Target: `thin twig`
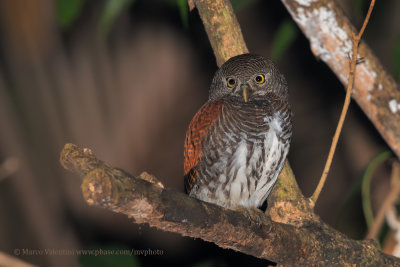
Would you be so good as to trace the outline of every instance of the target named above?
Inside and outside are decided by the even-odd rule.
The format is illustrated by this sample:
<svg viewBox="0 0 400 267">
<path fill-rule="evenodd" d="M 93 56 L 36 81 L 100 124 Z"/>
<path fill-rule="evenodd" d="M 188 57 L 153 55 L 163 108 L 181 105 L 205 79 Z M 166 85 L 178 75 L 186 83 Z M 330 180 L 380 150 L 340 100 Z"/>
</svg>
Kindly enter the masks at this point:
<svg viewBox="0 0 400 267">
<path fill-rule="evenodd" d="M 326 181 L 327 176 L 329 172 L 334 154 L 338 141 L 349 106 L 351 98 L 351 94 L 355 78 L 355 69 L 357 64 L 358 48 L 360 40 L 368 22 L 376 0 L 371 0 L 370 6 L 361 29 L 357 35 L 353 34 L 352 36 L 353 52 L 352 57 L 350 63 L 349 80 L 347 88 L 346 95 L 342 111 L 340 117 L 333 139 L 328 156 L 323 172 L 317 187 L 315 191 L 311 197 L 312 202 L 315 204 L 319 196 Z"/>
<path fill-rule="evenodd" d="M 383 203 L 368 233 L 366 239 L 372 238 L 375 239 L 378 237 L 380 231 L 386 215 L 389 210 L 395 203 L 400 193 L 400 163 L 397 161 L 395 161 L 392 166 L 391 180 L 392 182 L 390 191 Z"/>
</svg>

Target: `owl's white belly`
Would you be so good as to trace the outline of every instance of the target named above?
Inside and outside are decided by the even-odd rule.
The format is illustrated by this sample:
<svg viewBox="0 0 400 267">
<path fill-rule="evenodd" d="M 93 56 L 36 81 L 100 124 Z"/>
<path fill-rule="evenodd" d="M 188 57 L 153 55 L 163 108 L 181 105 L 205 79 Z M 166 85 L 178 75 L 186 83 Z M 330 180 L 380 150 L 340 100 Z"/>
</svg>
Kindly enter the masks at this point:
<svg viewBox="0 0 400 267">
<path fill-rule="evenodd" d="M 196 193 L 196 197 L 206 201 L 211 202 L 230 208 L 237 206 L 252 207 L 259 207 L 265 201 L 273 187 L 280 172 L 289 149 L 289 144 L 281 142 L 282 132 L 280 127 L 279 118 L 275 116 L 274 118 L 266 117 L 270 126 L 267 132 L 262 133 L 264 138 L 259 138 L 255 140 L 247 140 L 247 136 L 243 134 L 241 140 L 232 151 L 234 153 L 227 153 L 227 155 L 218 159 L 210 169 L 210 173 L 213 173 L 213 168 L 226 171 L 221 173 L 206 186 L 200 186 Z"/>
</svg>

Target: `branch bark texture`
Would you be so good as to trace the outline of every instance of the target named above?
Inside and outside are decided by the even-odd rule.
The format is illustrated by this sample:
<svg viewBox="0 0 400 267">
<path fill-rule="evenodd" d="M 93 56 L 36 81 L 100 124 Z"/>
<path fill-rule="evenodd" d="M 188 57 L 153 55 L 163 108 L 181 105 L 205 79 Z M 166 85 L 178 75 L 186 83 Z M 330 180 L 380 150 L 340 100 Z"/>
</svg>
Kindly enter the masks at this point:
<svg viewBox="0 0 400 267">
<path fill-rule="evenodd" d="M 212 47 L 217 61 L 217 65 L 220 66 L 231 57 L 238 55 L 243 54 L 248 52 L 240 27 L 229 0 L 196 0 L 195 3 L 203 23 Z"/>
<path fill-rule="evenodd" d="M 348 61 L 352 54 L 352 35 L 358 33 L 344 14 L 343 10 L 338 6 L 334 0 L 281 0 L 294 20 L 309 40 L 313 54 L 324 61 L 331 69 L 346 87 L 348 83 L 349 66 Z M 372 122 L 385 140 L 398 157 L 400 157 L 400 91 L 392 76 L 385 70 L 380 62 L 369 47 L 362 41 L 359 48 L 359 58 L 363 58 L 363 63 L 357 65 L 353 93 L 353 97 L 364 112 Z"/>
<path fill-rule="evenodd" d="M 138 177 L 134 177 L 123 171 L 112 167 L 97 159 L 90 149 L 83 149 L 71 144 L 66 144 L 61 154 L 60 162 L 65 168 L 74 172 L 83 177 L 82 190 L 85 201 L 90 205 L 99 206 L 127 216 L 134 219 L 136 223 L 146 223 L 156 228 L 212 242 L 223 248 L 227 248 L 242 252 L 259 258 L 271 260 L 287 266 L 391 266 L 400 265 L 400 259 L 382 253 L 372 241 L 357 241 L 349 239 L 344 235 L 320 221 L 318 217 L 305 216 L 295 224 L 278 222 L 261 213 L 265 218 L 265 223 L 261 226 L 248 220 L 247 215 L 237 211 L 229 210 L 219 206 L 201 201 L 190 197 L 185 194 L 166 189 L 158 183 L 156 178 L 145 173 Z M 284 191 L 282 195 L 288 193 Z"/>
</svg>

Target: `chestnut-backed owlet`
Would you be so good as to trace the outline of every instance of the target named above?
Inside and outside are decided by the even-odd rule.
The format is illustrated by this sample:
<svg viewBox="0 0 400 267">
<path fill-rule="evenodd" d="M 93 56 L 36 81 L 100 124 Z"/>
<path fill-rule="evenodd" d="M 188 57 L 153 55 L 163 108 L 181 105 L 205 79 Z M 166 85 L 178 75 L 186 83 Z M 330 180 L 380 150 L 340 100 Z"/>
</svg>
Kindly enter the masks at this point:
<svg viewBox="0 0 400 267">
<path fill-rule="evenodd" d="M 209 99 L 194 116 L 187 130 L 184 149 L 184 181 L 186 191 L 190 196 L 228 208 L 233 208 L 242 206 L 248 208 L 256 208 L 262 205 L 270 193 L 282 168 L 289 150 L 291 135 L 291 112 L 288 100 L 288 91 L 285 79 L 271 60 L 259 55 L 251 54 L 243 54 L 232 58 L 225 62 L 217 71 L 214 76 L 209 93 Z"/>
</svg>

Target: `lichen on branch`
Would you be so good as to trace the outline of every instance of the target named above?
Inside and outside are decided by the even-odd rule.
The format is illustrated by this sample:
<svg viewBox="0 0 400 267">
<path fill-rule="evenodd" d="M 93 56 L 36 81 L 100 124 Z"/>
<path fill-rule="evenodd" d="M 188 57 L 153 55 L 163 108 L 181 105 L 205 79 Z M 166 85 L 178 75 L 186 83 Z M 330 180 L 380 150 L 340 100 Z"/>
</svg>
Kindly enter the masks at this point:
<svg viewBox="0 0 400 267">
<path fill-rule="evenodd" d="M 348 61 L 352 54 L 352 36 L 357 34 L 356 30 L 337 3 L 337 1 L 331 0 L 281 0 L 299 27 L 310 42 L 311 49 L 314 55 L 324 61 L 331 69 L 342 83 L 347 87 L 348 81 L 349 66 Z M 359 48 L 359 58 L 363 58 L 363 62 L 357 65 L 357 74 L 355 78 L 352 96 L 383 137 L 392 150 L 400 157 L 400 91 L 394 79 L 383 67 L 379 60 L 365 42 L 361 42 Z"/>
</svg>

